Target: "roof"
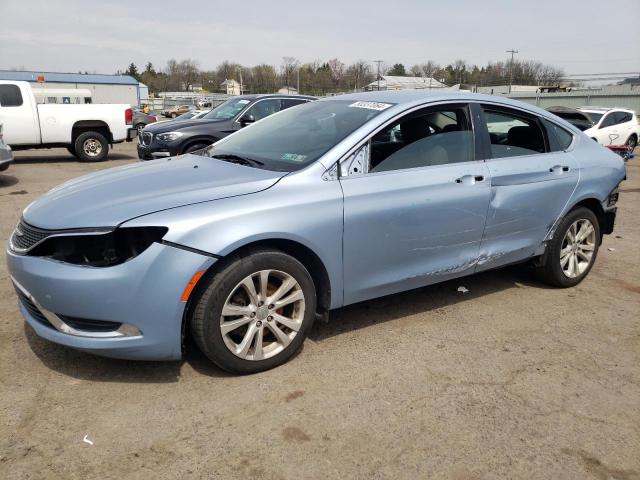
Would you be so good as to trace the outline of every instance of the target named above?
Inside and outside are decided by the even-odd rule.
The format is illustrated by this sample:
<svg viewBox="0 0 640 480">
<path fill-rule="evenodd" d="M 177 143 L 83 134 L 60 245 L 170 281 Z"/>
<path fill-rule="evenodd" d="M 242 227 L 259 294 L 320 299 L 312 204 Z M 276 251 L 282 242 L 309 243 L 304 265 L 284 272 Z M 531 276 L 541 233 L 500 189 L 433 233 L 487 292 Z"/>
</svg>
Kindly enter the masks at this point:
<svg viewBox="0 0 640 480">
<path fill-rule="evenodd" d="M 444 88 L 446 85 L 430 77 L 397 76 L 382 75 L 384 76 L 380 76 L 380 85 L 389 88 Z M 375 81 L 368 84 L 368 86 L 377 86 L 378 82 L 376 79 Z"/>
<path fill-rule="evenodd" d="M 393 104 L 399 108 L 388 109 L 388 110 L 399 111 L 404 110 L 408 107 L 429 103 L 454 100 L 463 102 L 468 101 L 497 103 L 507 106 L 511 106 L 547 117 L 553 114 L 530 103 L 517 100 L 502 96 L 490 95 L 459 91 L 446 88 L 442 88 L 434 90 L 427 90 L 423 89 L 413 90 L 385 90 L 365 92 L 360 92 L 324 98 L 319 101 L 361 101 L 387 103 Z"/>
<path fill-rule="evenodd" d="M 16 71 L 0 70 L 0 80 L 36 82 L 39 75 L 44 76 L 46 83 L 74 83 L 97 84 L 138 85 L 139 82 L 132 77 L 125 75 L 82 74 L 74 73 L 45 72 L 29 71 Z"/>
</svg>

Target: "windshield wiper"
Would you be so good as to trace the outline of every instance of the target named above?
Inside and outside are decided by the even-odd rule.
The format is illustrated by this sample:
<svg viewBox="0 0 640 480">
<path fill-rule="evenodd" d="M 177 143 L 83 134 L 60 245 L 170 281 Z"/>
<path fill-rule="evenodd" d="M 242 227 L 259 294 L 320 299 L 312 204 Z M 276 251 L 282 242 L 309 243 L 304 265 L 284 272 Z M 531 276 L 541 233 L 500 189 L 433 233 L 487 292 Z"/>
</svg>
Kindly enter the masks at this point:
<svg viewBox="0 0 640 480">
<path fill-rule="evenodd" d="M 215 154 L 210 156 L 211 158 L 215 158 L 230 162 L 231 163 L 235 163 L 244 165 L 255 166 L 264 166 L 264 162 L 246 157 L 239 156 L 234 154 Z"/>
</svg>

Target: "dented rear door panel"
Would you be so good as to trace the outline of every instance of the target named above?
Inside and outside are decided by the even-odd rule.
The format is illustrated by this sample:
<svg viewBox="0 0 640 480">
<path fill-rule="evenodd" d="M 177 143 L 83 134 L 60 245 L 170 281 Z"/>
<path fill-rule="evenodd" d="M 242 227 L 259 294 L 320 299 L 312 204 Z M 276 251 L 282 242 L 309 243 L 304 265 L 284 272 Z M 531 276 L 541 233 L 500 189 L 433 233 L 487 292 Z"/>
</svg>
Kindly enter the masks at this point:
<svg viewBox="0 0 640 480">
<path fill-rule="evenodd" d="M 534 255 L 565 208 L 578 183 L 580 175 L 578 164 L 571 152 L 559 152 L 548 153 L 486 160 L 491 179 L 491 195 L 484 234 L 480 249 L 476 272 L 523 260 Z"/>
</svg>

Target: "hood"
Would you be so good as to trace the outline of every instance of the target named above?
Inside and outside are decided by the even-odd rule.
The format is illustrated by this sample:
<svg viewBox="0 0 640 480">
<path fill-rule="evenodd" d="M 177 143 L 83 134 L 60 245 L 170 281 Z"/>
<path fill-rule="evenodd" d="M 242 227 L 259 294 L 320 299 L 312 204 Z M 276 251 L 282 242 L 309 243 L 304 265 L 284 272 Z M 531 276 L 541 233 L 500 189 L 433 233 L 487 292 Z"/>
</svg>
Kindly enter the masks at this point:
<svg viewBox="0 0 640 480">
<path fill-rule="evenodd" d="M 228 120 L 220 119 L 207 119 L 199 118 L 201 119 L 175 120 L 161 121 L 145 127 L 145 131 L 155 134 L 179 130 L 185 128 L 219 123 Z"/>
<path fill-rule="evenodd" d="M 47 229 L 59 229 L 115 226 L 132 218 L 166 209 L 229 197 L 254 193 L 269 188 L 287 173 L 259 169 L 195 155 L 188 154 L 180 157 L 136 163 L 83 176 L 65 183 L 53 189 L 28 206 L 23 215 L 26 222 L 36 227 Z"/>
</svg>

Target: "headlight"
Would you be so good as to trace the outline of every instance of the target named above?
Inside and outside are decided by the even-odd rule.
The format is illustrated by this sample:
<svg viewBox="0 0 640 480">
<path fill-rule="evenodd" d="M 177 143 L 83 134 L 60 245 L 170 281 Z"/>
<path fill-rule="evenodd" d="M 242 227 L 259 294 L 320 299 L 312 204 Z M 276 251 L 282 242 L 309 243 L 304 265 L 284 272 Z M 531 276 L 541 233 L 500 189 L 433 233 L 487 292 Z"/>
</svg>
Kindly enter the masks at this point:
<svg viewBox="0 0 640 480">
<path fill-rule="evenodd" d="M 139 255 L 155 242 L 159 242 L 169 229 L 165 227 L 124 227 L 102 234 L 84 235 L 80 233 L 76 235 L 52 236 L 48 238 L 31 250 L 28 255 L 45 257 L 64 262 L 73 264 L 97 267 L 107 267 L 121 264 Z"/>
<path fill-rule="evenodd" d="M 165 133 L 157 134 L 156 137 L 159 141 L 164 142 L 169 142 L 175 140 L 180 137 L 184 134 L 180 132 L 169 132 Z"/>
</svg>

